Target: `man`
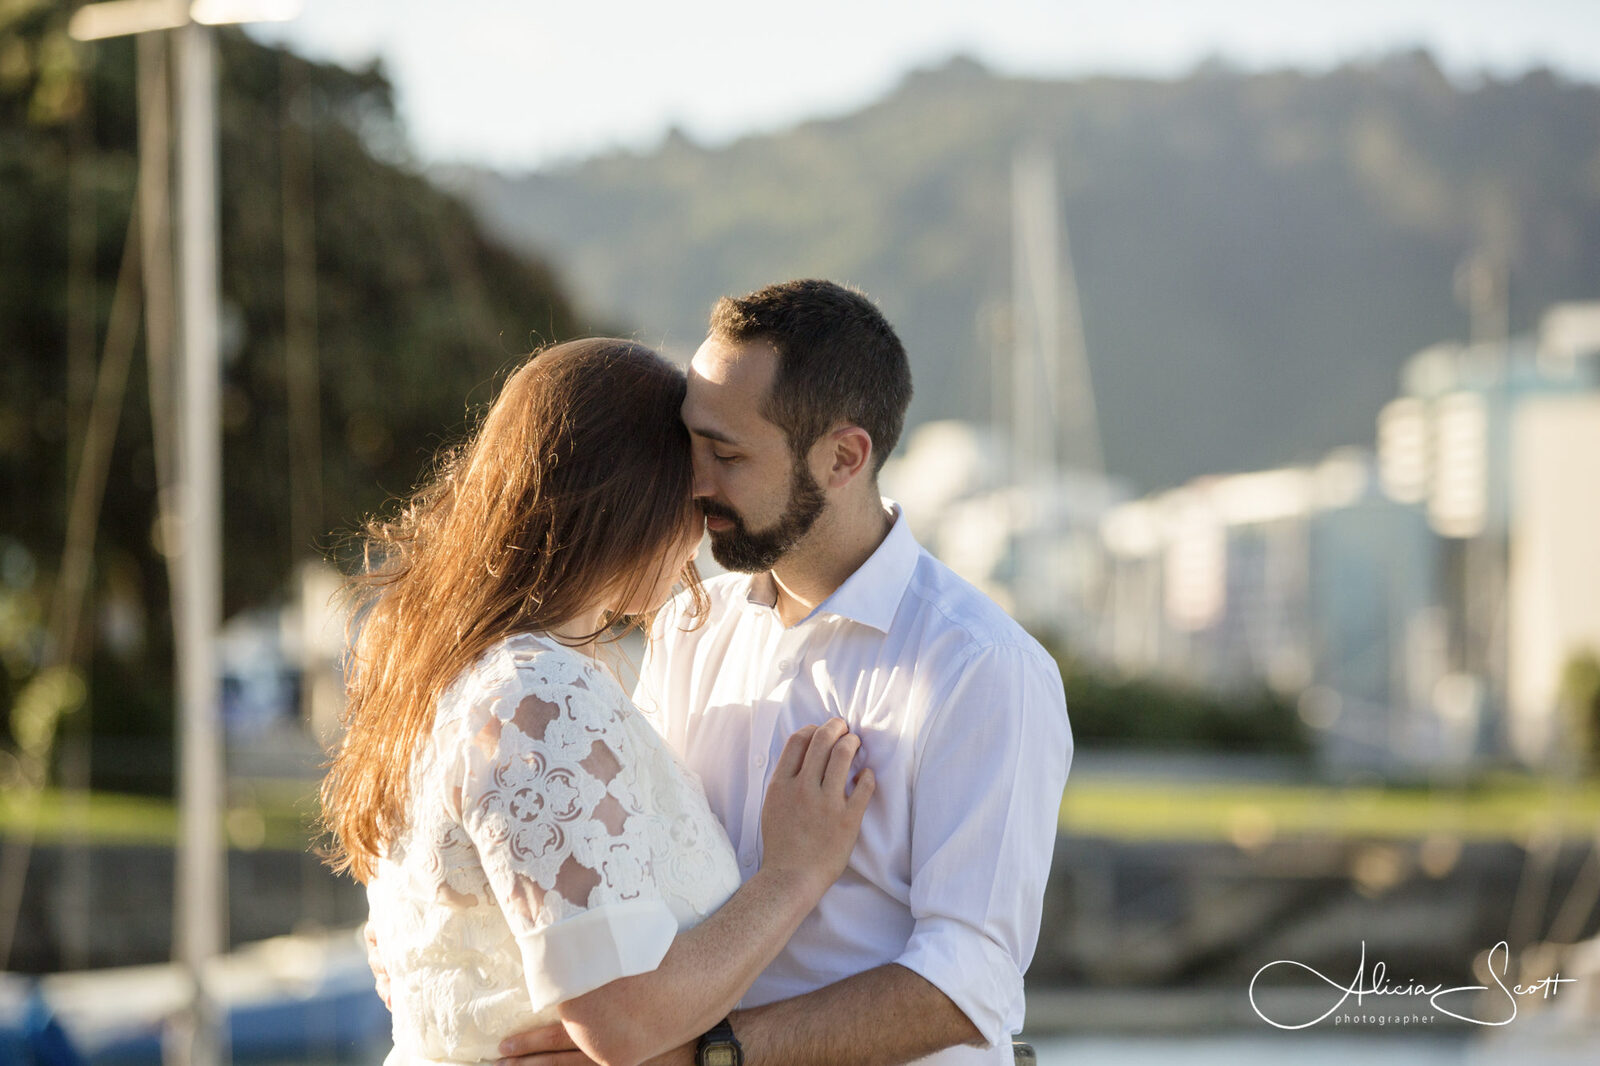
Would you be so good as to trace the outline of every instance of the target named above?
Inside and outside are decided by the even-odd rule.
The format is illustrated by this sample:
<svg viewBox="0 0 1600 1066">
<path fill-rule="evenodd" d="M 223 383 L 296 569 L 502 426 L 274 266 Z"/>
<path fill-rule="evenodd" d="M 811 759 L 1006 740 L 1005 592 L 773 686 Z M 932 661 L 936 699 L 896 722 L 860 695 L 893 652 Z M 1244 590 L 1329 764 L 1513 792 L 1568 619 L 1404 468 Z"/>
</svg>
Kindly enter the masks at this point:
<svg viewBox="0 0 1600 1066">
<path fill-rule="evenodd" d="M 908 362 L 893 328 L 864 296 L 830 282 L 797 280 L 716 304 L 709 336 L 693 358 L 683 416 L 693 440 L 696 483 L 715 558 L 732 572 L 707 583 L 711 612 L 697 629 L 665 610 L 641 673 L 636 702 L 702 781 L 748 878 L 760 862 L 760 809 L 770 768 L 791 731 L 841 715 L 858 735 L 878 783 L 849 866 L 723 1027 L 663 1057 L 667 1063 L 735 1062 L 734 1042 L 752 1066 L 898 1063 L 919 1060 L 943 1065 L 1008 1063 L 1023 1011 L 1022 974 L 1033 954 L 1071 741 L 1058 669 L 1042 648 L 990 601 L 918 547 L 896 505 L 879 497 L 876 476 L 899 436 L 912 390 Z M 551 1051 L 572 1047 L 558 1026 L 512 1037 L 501 1050 L 523 1064 L 580 1061 Z"/>
</svg>

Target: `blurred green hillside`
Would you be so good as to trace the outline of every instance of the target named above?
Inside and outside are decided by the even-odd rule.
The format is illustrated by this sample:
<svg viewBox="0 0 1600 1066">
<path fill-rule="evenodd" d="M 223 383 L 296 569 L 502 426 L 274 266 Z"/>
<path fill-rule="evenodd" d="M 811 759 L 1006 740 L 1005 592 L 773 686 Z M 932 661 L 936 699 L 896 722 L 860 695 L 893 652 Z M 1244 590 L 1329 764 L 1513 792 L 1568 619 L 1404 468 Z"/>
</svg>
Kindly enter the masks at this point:
<svg viewBox="0 0 1600 1066">
<path fill-rule="evenodd" d="M 466 428 L 470 408 L 490 400 L 498 373 L 534 346 L 579 333 L 579 321 L 549 268 L 486 237 L 467 207 L 434 187 L 409 160 L 390 85 L 379 68 L 353 71 L 312 63 L 225 32 L 219 37 L 225 467 L 226 608 L 229 613 L 281 597 L 294 564 L 413 484 L 444 436 Z M 0 451 L 0 704 L 7 708 L 49 651 L 42 631 L 62 551 L 69 485 L 77 463 L 135 192 L 137 164 L 133 42 L 126 39 L 79 46 L 65 36 L 66 4 L 18 0 L 0 6 Z M 142 330 L 121 408 L 94 558 L 90 605 L 71 659 L 85 681 L 94 724 L 96 784 L 160 787 L 167 768 L 136 765 L 170 758 L 170 649 L 167 576 L 157 548 L 157 476 Z M 315 426 L 289 425 L 285 347 L 285 202 L 315 256 L 314 329 L 320 416 Z M 321 492 L 301 481 L 307 536 L 291 542 L 290 431 L 321 444 Z M 300 163 L 286 180 L 284 144 L 298 146 Z"/>
<path fill-rule="evenodd" d="M 692 352 L 714 297 L 783 278 L 818 274 L 856 282 L 879 300 L 911 349 L 918 390 L 911 419 L 989 416 L 989 339 L 980 319 L 1002 319 L 1010 283 L 1010 164 L 1017 148 L 1043 143 L 1055 157 L 1109 470 L 1151 490 L 1201 474 L 1317 458 L 1333 445 L 1371 442 L 1377 408 L 1395 394 L 1401 360 L 1422 347 L 1468 335 L 1468 316 L 1454 296 L 1456 269 L 1471 252 L 1498 249 L 1509 268 L 1511 329 L 1527 329 L 1550 302 L 1600 297 L 1600 89 L 1536 71 L 1511 80 L 1452 83 L 1420 52 L 1346 66 L 1324 74 L 1238 73 L 1212 63 L 1182 80 L 1027 80 L 998 76 L 965 59 L 912 75 L 878 103 L 854 113 L 707 149 L 675 133 L 653 153 L 612 155 L 526 176 L 452 173 L 499 235 L 558 257 L 580 302 L 636 323 L 644 339 Z"/>
</svg>

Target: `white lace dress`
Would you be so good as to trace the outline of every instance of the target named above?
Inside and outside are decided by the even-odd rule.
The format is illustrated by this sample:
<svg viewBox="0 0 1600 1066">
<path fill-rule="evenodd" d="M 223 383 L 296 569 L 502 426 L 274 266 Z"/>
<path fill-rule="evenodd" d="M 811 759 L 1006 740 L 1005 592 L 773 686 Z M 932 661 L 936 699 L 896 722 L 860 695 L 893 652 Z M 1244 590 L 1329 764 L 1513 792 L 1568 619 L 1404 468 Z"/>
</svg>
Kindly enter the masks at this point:
<svg viewBox="0 0 1600 1066">
<path fill-rule="evenodd" d="M 409 824 L 367 887 L 379 958 L 391 981 L 394 1047 L 388 1065 L 490 1062 L 505 1036 L 556 1019 L 555 1004 L 658 965 L 676 933 L 697 923 L 723 903 L 741 884 L 733 852 L 694 775 L 680 764 L 609 674 L 575 652 L 541 637 L 520 634 L 494 645 L 441 696 L 435 725 L 415 767 Z"/>
</svg>

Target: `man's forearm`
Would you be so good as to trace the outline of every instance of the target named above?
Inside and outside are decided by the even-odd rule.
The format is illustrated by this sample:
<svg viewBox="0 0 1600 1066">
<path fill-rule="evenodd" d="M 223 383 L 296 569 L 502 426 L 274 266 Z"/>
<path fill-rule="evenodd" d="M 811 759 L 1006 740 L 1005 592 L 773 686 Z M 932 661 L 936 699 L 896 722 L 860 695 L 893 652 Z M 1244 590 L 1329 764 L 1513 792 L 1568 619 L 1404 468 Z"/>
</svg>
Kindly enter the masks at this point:
<svg viewBox="0 0 1600 1066">
<path fill-rule="evenodd" d="M 769 1005 L 733 1012 L 732 1024 L 750 1066 L 897 1066 L 958 1044 L 982 1044 L 980 1032 L 946 995 L 923 977 L 900 965 L 888 964 L 845 979 L 818 990 Z M 586 1061 L 574 1046 L 558 1024 L 516 1035 L 502 1045 L 503 1066 L 566 1066 Z M 648 1066 L 695 1066 L 694 1041 L 649 1060 Z"/>
<path fill-rule="evenodd" d="M 733 1027 L 751 1066 L 891 1066 L 912 1061 L 951 1046 L 984 1043 L 978 1029 L 944 993 L 920 975 L 898 964 L 889 964 L 852 976 L 805 995 L 733 1013 Z"/>
</svg>

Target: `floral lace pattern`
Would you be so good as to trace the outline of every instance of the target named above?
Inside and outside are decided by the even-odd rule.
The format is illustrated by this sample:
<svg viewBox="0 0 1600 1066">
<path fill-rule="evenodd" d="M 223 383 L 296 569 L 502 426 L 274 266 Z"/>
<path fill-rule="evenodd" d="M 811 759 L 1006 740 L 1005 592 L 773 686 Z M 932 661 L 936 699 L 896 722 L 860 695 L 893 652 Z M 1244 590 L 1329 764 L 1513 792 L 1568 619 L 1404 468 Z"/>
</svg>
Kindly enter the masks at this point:
<svg viewBox="0 0 1600 1066">
<path fill-rule="evenodd" d="M 415 766 L 409 823 L 367 889 L 380 960 L 390 975 L 395 1047 L 389 1063 L 486 1061 L 505 1036 L 556 1017 L 550 987 L 589 989 L 623 974 L 596 972 L 617 946 L 584 939 L 629 928 L 617 920 L 573 922 L 583 916 L 647 912 L 664 907 L 680 930 L 698 923 L 739 887 L 739 873 L 726 835 L 707 805 L 697 778 L 679 763 L 609 674 L 579 654 L 532 635 L 518 635 L 493 646 L 441 696 L 433 731 Z M 583 959 L 584 975 L 526 973 L 525 948 L 549 941 L 563 948 L 535 955 L 558 969 L 574 956 Z"/>
</svg>

